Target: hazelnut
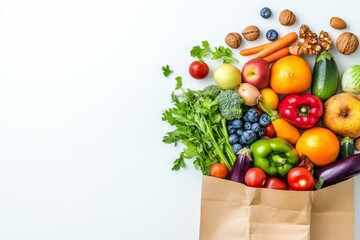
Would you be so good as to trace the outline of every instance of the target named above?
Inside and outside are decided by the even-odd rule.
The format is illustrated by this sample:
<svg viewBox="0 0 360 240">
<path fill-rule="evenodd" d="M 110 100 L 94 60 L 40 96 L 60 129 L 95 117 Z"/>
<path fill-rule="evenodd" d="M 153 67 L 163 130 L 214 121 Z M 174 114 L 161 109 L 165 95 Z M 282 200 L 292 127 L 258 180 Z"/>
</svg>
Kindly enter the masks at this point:
<svg viewBox="0 0 360 240">
<path fill-rule="evenodd" d="M 236 32 L 232 32 L 228 34 L 227 34 L 225 38 L 225 43 L 230 47 L 235 49 L 239 48 L 242 42 L 242 38 L 240 34 Z"/>
<path fill-rule="evenodd" d="M 249 41 L 253 41 L 257 39 L 259 37 L 260 33 L 260 31 L 258 27 L 254 25 L 249 25 L 251 26 L 246 27 L 242 32 L 243 37 L 247 40 Z"/>
<path fill-rule="evenodd" d="M 337 39 L 336 42 L 336 46 L 339 52 L 346 55 L 349 55 L 353 53 L 357 50 L 359 44 L 357 36 L 354 34 L 349 32 L 345 32 L 341 34 L 340 34 Z"/>
<path fill-rule="evenodd" d="M 342 19 L 338 17 L 332 17 L 330 20 L 330 24 L 333 28 L 338 29 L 342 29 L 346 28 L 347 25 L 345 21 Z"/>
<path fill-rule="evenodd" d="M 296 20 L 296 18 L 295 14 L 291 11 L 287 9 L 286 9 L 282 11 L 279 16 L 279 21 L 282 25 L 286 26 L 290 26 L 294 24 Z"/>
</svg>

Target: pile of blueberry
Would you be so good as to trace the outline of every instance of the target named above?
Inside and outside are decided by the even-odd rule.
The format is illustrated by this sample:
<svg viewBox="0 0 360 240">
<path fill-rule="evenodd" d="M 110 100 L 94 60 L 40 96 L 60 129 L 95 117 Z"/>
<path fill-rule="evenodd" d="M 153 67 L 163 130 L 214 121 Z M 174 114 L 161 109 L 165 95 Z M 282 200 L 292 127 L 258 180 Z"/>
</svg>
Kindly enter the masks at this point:
<svg viewBox="0 0 360 240">
<path fill-rule="evenodd" d="M 265 127 L 271 123 L 270 117 L 265 113 L 260 115 L 255 108 L 251 108 L 245 112 L 241 119 L 235 119 L 227 122 L 227 129 L 229 137 L 228 139 L 230 144 L 232 145 L 233 152 L 236 154 L 244 147 L 249 148 L 250 144 L 251 144 L 265 135 Z"/>
</svg>

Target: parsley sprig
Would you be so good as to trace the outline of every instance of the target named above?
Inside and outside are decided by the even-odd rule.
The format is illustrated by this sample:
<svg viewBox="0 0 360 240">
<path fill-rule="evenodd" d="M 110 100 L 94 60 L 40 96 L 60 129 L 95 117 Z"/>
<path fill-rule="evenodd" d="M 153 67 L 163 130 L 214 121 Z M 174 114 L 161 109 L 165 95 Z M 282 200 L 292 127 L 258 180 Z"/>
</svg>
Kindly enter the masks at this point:
<svg viewBox="0 0 360 240">
<path fill-rule="evenodd" d="M 167 66 L 162 66 L 163 75 L 166 77 L 168 77 L 172 72 L 173 74 L 173 70 L 168 66 L 170 65 L 165 65 Z"/>
<path fill-rule="evenodd" d="M 190 54 L 193 57 L 195 57 L 199 59 L 199 61 L 203 61 L 205 60 L 203 59 L 209 55 L 213 56 L 211 58 L 212 60 L 223 59 L 223 63 L 225 64 L 229 64 L 233 62 L 239 62 L 238 59 L 234 58 L 232 55 L 232 51 L 230 48 L 222 46 L 214 47 L 214 50 L 211 49 L 209 44 L 207 40 L 203 41 L 202 42 L 201 46 L 195 46 L 191 49 Z"/>
</svg>

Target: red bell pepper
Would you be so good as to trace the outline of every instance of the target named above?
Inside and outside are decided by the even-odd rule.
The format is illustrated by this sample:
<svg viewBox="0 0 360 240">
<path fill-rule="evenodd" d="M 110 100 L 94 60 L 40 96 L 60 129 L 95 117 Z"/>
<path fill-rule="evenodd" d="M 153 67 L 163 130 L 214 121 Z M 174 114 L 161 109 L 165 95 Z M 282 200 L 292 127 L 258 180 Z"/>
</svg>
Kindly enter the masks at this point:
<svg viewBox="0 0 360 240">
<path fill-rule="evenodd" d="M 286 96 L 281 100 L 279 104 L 278 111 L 281 117 L 289 122 L 295 126 L 302 129 L 307 129 L 312 127 L 316 125 L 322 116 L 323 114 L 323 104 L 321 100 L 315 96 L 311 94 L 304 94 L 302 95 L 292 94 Z"/>
</svg>

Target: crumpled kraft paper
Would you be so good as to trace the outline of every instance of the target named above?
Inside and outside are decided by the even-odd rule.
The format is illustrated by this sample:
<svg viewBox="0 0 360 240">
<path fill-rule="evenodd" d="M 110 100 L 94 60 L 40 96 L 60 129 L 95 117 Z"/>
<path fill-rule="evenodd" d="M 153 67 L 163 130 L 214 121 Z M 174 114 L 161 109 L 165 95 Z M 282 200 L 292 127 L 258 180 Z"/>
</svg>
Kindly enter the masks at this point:
<svg viewBox="0 0 360 240">
<path fill-rule="evenodd" d="M 201 217 L 200 222 L 200 240 L 207 240 L 286 240 L 324 240 L 352 240 L 354 236 L 354 179 L 352 178 L 338 184 L 314 191 L 287 191 L 248 187 L 242 184 L 222 179 L 207 176 L 203 176 L 202 181 Z"/>
</svg>

